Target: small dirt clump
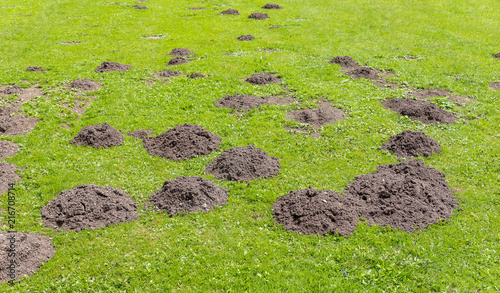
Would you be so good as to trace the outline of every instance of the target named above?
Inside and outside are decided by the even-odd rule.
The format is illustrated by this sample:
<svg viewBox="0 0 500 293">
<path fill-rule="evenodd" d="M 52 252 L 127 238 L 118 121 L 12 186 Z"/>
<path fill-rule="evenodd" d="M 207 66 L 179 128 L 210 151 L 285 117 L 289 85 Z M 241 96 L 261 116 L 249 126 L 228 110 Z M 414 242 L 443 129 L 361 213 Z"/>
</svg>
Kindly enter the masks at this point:
<svg viewBox="0 0 500 293">
<path fill-rule="evenodd" d="M 140 5 L 133 5 L 132 7 L 136 9 L 148 9 L 148 7 Z"/>
<path fill-rule="evenodd" d="M 359 67 L 344 73 L 347 75 L 351 77 L 356 79 L 361 78 L 365 78 L 373 80 L 377 80 L 379 79 L 379 75 L 378 70 L 366 67 Z"/>
<path fill-rule="evenodd" d="M 19 148 L 17 144 L 13 142 L 7 141 L 0 141 L 0 159 L 3 159 L 11 157 L 17 154 L 19 150 Z"/>
<path fill-rule="evenodd" d="M 182 57 L 186 57 L 194 53 L 190 50 L 185 48 L 173 48 L 171 52 L 166 55 L 168 55 Z"/>
<path fill-rule="evenodd" d="M 197 78 L 203 78 L 206 76 L 200 73 L 193 73 L 191 74 L 190 74 L 186 77 L 194 79 Z"/>
<path fill-rule="evenodd" d="M 266 9 L 282 9 L 282 7 L 281 7 L 277 4 L 273 4 L 269 3 L 265 5 L 261 8 Z"/>
<path fill-rule="evenodd" d="M 494 58 L 499 58 L 500 60 L 500 53 L 497 53 L 492 55 Z"/>
<path fill-rule="evenodd" d="M 256 19 L 258 20 L 267 19 L 270 17 L 265 13 L 253 13 L 247 17 L 250 19 Z"/>
<path fill-rule="evenodd" d="M 188 61 L 181 57 L 175 57 L 171 59 L 167 64 L 167 66 L 172 66 L 184 64 L 188 63 Z"/>
<path fill-rule="evenodd" d="M 153 135 L 153 130 L 149 129 L 141 129 L 137 130 L 131 131 L 127 133 L 128 136 L 137 137 L 135 138 L 143 139 L 152 135 Z"/>
<path fill-rule="evenodd" d="M 275 176 L 280 173 L 280 164 L 278 158 L 269 156 L 268 153 L 259 148 L 255 148 L 252 144 L 247 147 L 234 147 L 224 151 L 220 156 L 206 166 L 205 173 L 214 175 L 218 179 L 234 181 L 240 181 L 253 180 L 259 178 L 267 178 Z"/>
<path fill-rule="evenodd" d="M 341 120 L 344 118 L 344 113 L 341 109 L 333 107 L 330 102 L 322 101 L 318 108 L 312 109 L 295 110 L 287 112 L 287 118 L 292 119 L 298 122 L 312 125 L 316 129 L 328 124 L 331 124 Z"/>
<path fill-rule="evenodd" d="M 101 86 L 93 81 L 94 80 L 84 79 L 76 79 L 69 84 L 69 87 L 82 90 L 83 91 L 93 91 L 99 89 Z"/>
<path fill-rule="evenodd" d="M 58 230 L 65 230 L 69 231 L 73 230 L 78 232 L 85 229 L 95 229 L 105 227 L 109 225 L 133 221 L 139 216 L 136 214 L 137 205 L 128 194 L 119 189 L 116 189 L 109 186 L 103 187 L 95 185 L 80 185 L 75 188 L 63 191 L 54 199 L 41 209 L 41 213 L 44 223 L 47 228 L 54 228 Z"/>
<path fill-rule="evenodd" d="M 242 41 L 249 41 L 254 40 L 254 37 L 251 35 L 241 35 L 243 36 L 239 36 L 237 39 L 237 40 Z"/>
<path fill-rule="evenodd" d="M 13 184 L 21 178 L 16 174 L 17 166 L 11 163 L 5 162 L 1 161 L 3 162 L 0 162 L 0 195 L 6 194 L 7 193 L 9 188 L 9 184 Z"/>
<path fill-rule="evenodd" d="M 434 139 L 429 137 L 423 132 L 415 132 L 407 130 L 395 135 L 390 137 L 388 141 L 382 145 L 381 149 L 387 150 L 397 155 L 398 158 L 410 158 L 414 157 L 423 156 L 428 157 L 435 153 L 441 152 L 441 147 L 439 143 Z"/>
<path fill-rule="evenodd" d="M 34 66 L 30 66 L 26 68 L 26 71 L 37 72 L 43 72 L 46 70 L 42 67 Z"/>
<path fill-rule="evenodd" d="M 209 154 L 213 151 L 218 151 L 221 139 L 218 135 L 206 130 L 201 125 L 188 124 L 177 125 L 173 128 L 154 137 L 146 138 L 143 141 L 143 145 L 150 155 L 165 158 L 176 161 L 180 160 L 184 160 Z"/>
<path fill-rule="evenodd" d="M 182 75 L 182 73 L 177 71 L 169 70 L 165 70 L 167 71 L 163 71 L 156 74 L 155 76 L 161 78 L 169 78 L 178 76 Z"/>
<path fill-rule="evenodd" d="M 338 56 L 329 61 L 331 62 L 330 63 L 340 64 L 339 65 L 344 68 L 349 68 L 361 66 L 358 63 L 349 56 Z"/>
<path fill-rule="evenodd" d="M 237 11 L 239 10 L 232 9 L 228 9 L 226 10 L 225 10 L 221 12 L 220 13 L 220 14 L 233 15 L 239 15 L 241 14 Z"/>
<path fill-rule="evenodd" d="M 95 72 L 115 72 L 113 71 L 123 72 L 128 71 L 132 66 L 119 63 L 115 62 L 108 61 L 104 62 L 99 66 L 95 69 Z"/>
<path fill-rule="evenodd" d="M 107 123 L 102 124 L 88 125 L 82 128 L 78 134 L 76 135 L 74 139 L 69 141 L 69 143 L 82 146 L 89 146 L 95 148 L 106 148 L 114 146 L 122 145 L 124 140 L 123 134 L 117 130 Z"/>
<path fill-rule="evenodd" d="M 1 91 L 0 90 L 0 94 L 7 95 L 22 94 L 24 89 L 16 85 L 11 85 L 13 86 L 8 87 Z"/>
<path fill-rule="evenodd" d="M 55 250 L 52 244 L 52 239 L 43 235 L 30 233 L 12 232 L 0 231 L 0 282 L 7 282 L 11 280 L 18 280 L 26 276 L 30 277 L 45 263 L 51 259 L 55 253 Z M 15 269 L 12 269 L 12 261 L 15 261 Z M 15 244 L 14 255 L 13 254 L 12 245 Z"/>
<path fill-rule="evenodd" d="M 247 82 L 258 85 L 265 85 L 271 83 L 281 83 L 282 81 L 281 79 L 276 77 L 275 74 L 254 74 L 246 79 Z"/>
<path fill-rule="evenodd" d="M 397 112 L 403 116 L 407 116 L 411 119 L 420 121 L 427 124 L 436 123 L 445 123 L 449 124 L 454 123 L 457 119 L 453 114 L 446 111 L 431 103 L 427 101 L 422 101 L 418 100 L 408 99 L 395 98 L 382 101 L 383 106 Z"/>
</svg>

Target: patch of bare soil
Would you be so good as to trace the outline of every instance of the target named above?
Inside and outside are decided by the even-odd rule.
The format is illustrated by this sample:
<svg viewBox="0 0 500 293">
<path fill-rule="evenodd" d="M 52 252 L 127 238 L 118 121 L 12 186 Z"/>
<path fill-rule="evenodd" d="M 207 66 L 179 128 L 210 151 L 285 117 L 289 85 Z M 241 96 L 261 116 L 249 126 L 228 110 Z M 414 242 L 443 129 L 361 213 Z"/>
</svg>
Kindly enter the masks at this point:
<svg viewBox="0 0 500 293">
<path fill-rule="evenodd" d="M 9 188 L 9 184 L 12 184 L 21 179 L 16 173 L 16 172 L 18 168 L 17 166 L 11 163 L 0 161 L 0 195 L 2 195 L 7 193 Z"/>
<path fill-rule="evenodd" d="M 150 129 L 141 129 L 137 130 L 131 131 L 127 133 L 128 136 L 137 137 L 135 138 L 143 139 L 147 137 L 152 136 L 154 132 Z"/>
<path fill-rule="evenodd" d="M 19 150 L 19 148 L 17 144 L 13 142 L 7 141 L 0 141 L 0 159 L 5 159 L 13 156 L 17 154 Z"/>
<path fill-rule="evenodd" d="M 220 13 L 220 14 L 233 15 L 240 15 L 240 14 L 237 10 L 233 9 L 229 9 L 225 10 L 221 12 Z"/>
<path fill-rule="evenodd" d="M 188 61 L 181 57 L 175 57 L 173 58 L 165 65 L 170 66 L 180 65 L 188 63 Z"/>
<path fill-rule="evenodd" d="M 450 113 L 427 101 L 416 100 L 410 99 L 404 99 L 396 98 L 382 101 L 383 106 L 411 119 L 420 121 L 427 124 L 436 123 L 445 123 L 449 124 L 454 123 L 457 119 L 454 114 Z"/>
</svg>

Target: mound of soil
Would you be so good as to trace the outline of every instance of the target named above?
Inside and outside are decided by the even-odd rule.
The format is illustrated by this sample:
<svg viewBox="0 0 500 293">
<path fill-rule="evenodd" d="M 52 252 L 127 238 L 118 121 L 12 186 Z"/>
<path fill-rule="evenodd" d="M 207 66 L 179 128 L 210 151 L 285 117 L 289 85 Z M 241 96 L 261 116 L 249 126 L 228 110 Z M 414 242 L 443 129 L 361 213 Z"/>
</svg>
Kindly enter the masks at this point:
<svg viewBox="0 0 500 293">
<path fill-rule="evenodd" d="M 251 95 L 229 95 L 216 101 L 215 100 L 215 105 L 220 108 L 220 107 L 233 108 L 240 110 L 247 110 L 258 107 L 262 105 L 269 105 L 273 104 L 280 105 L 285 105 L 293 103 L 294 99 L 290 97 L 281 97 L 277 96 L 267 97 L 259 97 Z"/>
<path fill-rule="evenodd" d="M 54 228 L 60 230 L 73 230 L 78 232 L 85 229 L 95 229 L 104 227 L 113 224 L 134 221 L 138 216 L 136 212 L 137 208 L 137 204 L 132 200 L 130 196 L 121 190 L 113 188 L 108 186 L 104 187 L 93 185 L 80 185 L 75 188 L 63 191 L 54 199 L 41 209 L 41 213 L 45 226 L 49 228 Z"/>
<path fill-rule="evenodd" d="M 275 25 L 274 25 L 269 28 L 271 29 L 276 29 L 281 28 L 279 26 Z"/>
<path fill-rule="evenodd" d="M 347 75 L 351 77 L 356 79 L 361 78 L 365 78 L 373 80 L 377 80 L 379 79 L 379 75 L 378 70 L 366 67 L 359 67 L 344 73 Z"/>
<path fill-rule="evenodd" d="M 163 71 L 156 74 L 155 76 L 162 78 L 168 78 L 175 77 L 181 75 L 182 75 L 182 73 L 177 71 L 167 70 L 165 71 Z"/>
<path fill-rule="evenodd" d="M 427 124 L 434 123 L 445 123 L 449 124 L 454 123 L 457 119 L 453 114 L 446 111 L 431 103 L 427 101 L 424 101 L 408 99 L 394 98 L 396 99 L 391 99 L 382 101 L 383 106 L 397 112 L 402 115 L 407 116 L 411 119 L 420 121 Z"/>
<path fill-rule="evenodd" d="M 346 68 L 356 67 L 360 66 L 358 63 L 349 56 L 338 56 L 329 61 L 332 63 L 339 64 L 341 67 Z"/>
<path fill-rule="evenodd" d="M 216 206 L 222 206 L 226 204 L 228 199 L 228 195 L 225 189 L 217 186 L 209 180 L 199 177 L 186 177 L 182 176 L 174 180 L 169 180 L 165 181 L 162 187 L 151 196 L 151 202 L 158 210 L 165 211 L 171 216 L 178 213 L 207 212 L 211 210 Z"/>
<path fill-rule="evenodd" d="M 10 108 L 0 108 L 0 135 L 23 135 L 28 133 L 37 125 L 38 119 L 30 117 L 26 117 L 22 114 L 17 113 L 16 109 Z M 16 113 L 18 115 L 12 115 Z"/>
<path fill-rule="evenodd" d="M 45 69 L 42 67 L 34 66 L 30 66 L 26 68 L 26 71 L 39 72 L 43 72 Z"/>
<path fill-rule="evenodd" d="M 194 53 L 190 50 L 185 48 L 173 48 L 171 52 L 167 54 L 167 55 L 183 57 L 186 57 Z"/>
<path fill-rule="evenodd" d="M 79 89 L 83 91 L 93 91 L 99 89 L 101 86 L 93 81 L 94 80 L 84 79 L 76 79 L 69 84 L 69 87 Z"/>
<path fill-rule="evenodd" d="M 256 19 L 258 20 L 270 18 L 269 17 L 266 13 L 253 13 L 247 17 L 250 19 Z"/>
<path fill-rule="evenodd" d="M 441 147 L 439 143 L 434 139 L 429 137 L 423 132 L 415 132 L 407 130 L 395 135 L 390 137 L 388 141 L 382 145 L 381 149 L 387 150 L 395 154 L 400 158 L 410 158 L 414 157 L 423 156 L 428 157 L 435 153 L 441 152 Z"/>
<path fill-rule="evenodd" d="M 13 184 L 21 178 L 16 174 L 17 166 L 11 163 L 9 163 L 1 161 L 0 164 L 0 195 L 6 194 L 7 193 L 9 188 L 9 184 Z"/>
<path fill-rule="evenodd" d="M 221 12 L 220 13 L 220 14 L 235 15 L 240 15 L 240 14 L 237 10 L 233 9 L 229 9 L 225 10 Z"/>
<path fill-rule="evenodd" d="M 314 128 L 319 128 L 325 125 L 334 123 L 343 119 L 344 117 L 344 113 L 341 109 L 333 107 L 330 102 L 322 101 L 318 108 L 312 109 L 294 110 L 288 112 L 286 118 L 294 120 L 298 122 L 313 125 Z"/>
<path fill-rule="evenodd" d="M 269 3 L 265 5 L 261 8 L 266 9 L 282 9 L 282 7 L 280 7 L 280 6 L 276 4 L 271 4 Z"/>
<path fill-rule="evenodd" d="M 17 154 L 19 150 L 19 148 L 16 143 L 8 141 L 0 141 L 0 159 L 3 159 L 11 157 Z"/>
<path fill-rule="evenodd" d="M 95 72 L 111 72 L 115 71 L 124 72 L 129 70 L 132 66 L 119 63 L 115 62 L 108 61 L 104 62 L 99 66 L 95 69 Z"/>
<path fill-rule="evenodd" d="M 489 87 L 494 90 L 500 90 L 500 82 L 493 82 L 489 84 Z"/>
<path fill-rule="evenodd" d="M 188 63 L 188 61 L 181 57 L 175 57 L 171 59 L 167 64 L 167 66 L 179 65 Z"/>
<path fill-rule="evenodd" d="M 190 74 L 186 77 L 194 79 L 195 78 L 203 78 L 206 76 L 200 73 L 193 73 L 191 74 Z"/>
<path fill-rule="evenodd" d="M 219 179 L 235 181 L 240 181 L 251 180 L 259 178 L 268 178 L 279 174 L 280 168 L 280 164 L 278 158 L 269 156 L 268 153 L 259 148 L 255 148 L 252 144 L 247 147 L 234 147 L 224 151 L 220 156 L 206 166 L 205 173 L 214 175 L 214 176 Z"/>
<path fill-rule="evenodd" d="M 5 95 L 22 94 L 24 89 L 16 85 L 12 85 L 12 86 L 6 88 L 1 91 L 0 90 L 0 94 Z"/>
<path fill-rule="evenodd" d="M 254 37 L 251 35 L 241 35 L 243 36 L 239 36 L 237 39 L 237 40 L 242 41 L 247 41 L 254 40 Z"/>
<path fill-rule="evenodd" d="M 95 148 L 106 148 L 114 146 L 122 145 L 124 140 L 123 134 L 117 130 L 107 123 L 100 124 L 90 125 L 83 127 L 73 140 L 70 140 L 69 143 L 77 145 L 85 146 L 89 146 Z"/>
<path fill-rule="evenodd" d="M 276 77 L 275 74 L 254 74 L 246 79 L 247 82 L 258 85 L 263 85 L 271 83 L 281 83 L 282 81 L 281 79 Z"/>
<path fill-rule="evenodd" d="M 26 276 L 31 276 L 39 270 L 40 266 L 51 259 L 55 253 L 55 249 L 52 245 L 52 239 L 46 236 L 38 234 L 15 232 L 10 232 L 0 231 L 0 282 L 7 282 L 11 280 L 18 280 Z M 15 256 L 13 258 L 11 253 L 14 248 L 15 252 Z M 15 265 L 12 269 L 11 262 L 15 260 Z"/>
<path fill-rule="evenodd" d="M 131 131 L 127 133 L 128 136 L 137 137 L 135 138 L 143 139 L 150 136 L 154 134 L 153 130 L 149 129 L 141 129 L 137 130 Z"/>
<path fill-rule="evenodd" d="M 441 172 L 425 165 L 420 161 L 406 161 L 396 164 L 379 166 L 376 172 L 359 176 L 345 189 L 344 196 L 350 196 L 360 201 L 360 215 L 366 219 L 370 224 L 385 225 L 411 233 L 416 229 L 421 230 L 428 226 L 443 220 L 448 220 L 454 208 L 459 206 L 445 180 L 445 175 Z"/>
<path fill-rule="evenodd" d="M 496 54 L 491 55 L 495 58 L 500 58 L 500 53 L 496 53 Z"/>
<path fill-rule="evenodd" d="M 341 196 L 337 193 L 330 190 L 316 190 L 310 187 L 307 189 L 292 191 L 286 195 L 277 199 L 276 203 L 272 206 L 274 219 L 285 228 L 288 232 L 298 232 L 302 234 L 308 235 L 312 234 L 316 235 L 335 234 L 337 233 L 342 236 L 351 235 L 356 228 L 359 216 L 356 210 L 357 205 L 353 204 L 353 200 L 347 197 Z"/>
<path fill-rule="evenodd" d="M 145 138 L 143 141 L 143 145 L 150 155 L 169 159 L 170 160 L 183 160 L 205 155 L 209 154 L 213 151 L 218 151 L 221 138 L 213 133 L 204 129 L 203 126 L 191 124 L 182 124 L 162 133 L 155 137 Z"/>
<path fill-rule="evenodd" d="M 148 9 L 148 7 L 140 5 L 133 5 L 132 7 L 136 9 Z"/>
</svg>

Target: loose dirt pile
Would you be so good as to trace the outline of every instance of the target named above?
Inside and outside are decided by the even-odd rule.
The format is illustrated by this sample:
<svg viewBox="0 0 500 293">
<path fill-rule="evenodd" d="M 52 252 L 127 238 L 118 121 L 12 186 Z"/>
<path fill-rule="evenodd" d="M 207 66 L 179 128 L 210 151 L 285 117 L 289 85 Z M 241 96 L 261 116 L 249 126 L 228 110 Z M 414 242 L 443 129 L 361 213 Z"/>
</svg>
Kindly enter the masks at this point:
<svg viewBox="0 0 500 293">
<path fill-rule="evenodd" d="M 55 253 L 55 249 L 52 245 L 52 239 L 43 235 L 17 232 L 12 233 L 0 231 L 0 282 L 7 282 L 13 279 L 18 280 L 22 278 L 26 275 L 31 276 L 39 270 L 40 266 L 52 258 Z M 15 256 L 12 257 L 12 250 L 15 250 Z M 12 260 L 16 264 L 12 267 Z"/>
<path fill-rule="evenodd" d="M 7 87 L 4 89 L 0 91 L 0 94 L 4 95 L 8 95 L 21 94 L 23 93 L 23 88 L 20 87 L 16 85 L 12 85 L 12 86 Z"/>
<path fill-rule="evenodd" d="M 269 16 L 265 13 L 253 13 L 247 17 L 250 19 L 255 19 L 260 20 L 269 18 Z"/>
<path fill-rule="evenodd" d="M 148 7 L 140 5 L 133 5 L 132 7 L 136 9 L 148 9 Z"/>
<path fill-rule="evenodd" d="M 205 172 L 214 176 L 219 179 L 235 181 L 240 181 L 251 180 L 259 178 L 268 178 L 279 174 L 280 168 L 280 164 L 278 158 L 269 156 L 268 153 L 259 148 L 256 148 L 252 145 L 245 147 L 234 147 L 224 151 L 221 155 L 212 162 L 207 165 Z"/>
<path fill-rule="evenodd" d="M 265 5 L 261 8 L 266 9 L 282 9 L 282 7 L 280 7 L 280 6 L 276 4 L 271 4 L 269 3 Z"/>
<path fill-rule="evenodd" d="M 137 130 L 131 131 L 127 133 L 128 136 L 137 137 L 135 138 L 143 139 L 152 135 L 153 135 L 153 130 L 149 129 L 141 129 Z"/>
<path fill-rule="evenodd" d="M 221 138 L 213 133 L 204 129 L 201 125 L 183 124 L 175 126 L 175 127 L 155 137 L 146 138 L 142 141 L 145 148 L 151 156 L 156 156 L 176 161 L 188 159 L 209 154 L 213 151 L 218 151 Z"/>
<path fill-rule="evenodd" d="M 19 148 L 16 143 L 15 143 L 8 141 L 0 141 L 0 159 L 3 159 L 11 157 L 17 154 L 19 150 Z"/>
<path fill-rule="evenodd" d="M 167 64 L 167 66 L 171 66 L 184 64 L 188 63 L 188 61 L 181 57 L 175 57 L 171 59 Z"/>
<path fill-rule="evenodd" d="M 183 57 L 186 57 L 194 53 L 190 50 L 185 48 L 173 48 L 171 52 L 167 54 L 167 55 Z"/>
<path fill-rule="evenodd" d="M 215 105 L 220 108 L 220 107 L 233 108 L 240 110 L 247 110 L 258 107 L 262 105 L 272 105 L 270 104 L 283 105 L 294 103 L 294 99 L 290 97 L 281 97 L 277 96 L 267 97 L 259 97 L 251 95 L 229 95 L 216 101 L 215 100 Z"/>
<path fill-rule="evenodd" d="M 22 114 L 18 113 L 15 109 L 11 108 L 0 108 L 0 135 L 23 135 L 28 133 L 37 125 L 38 119 L 30 117 L 26 117 Z"/>
<path fill-rule="evenodd" d="M 360 65 L 354 60 L 349 56 L 338 56 L 331 60 L 330 59 L 330 63 L 332 63 L 339 64 L 341 67 L 346 68 L 359 67 Z"/>
<path fill-rule="evenodd" d="M 263 85 L 271 83 L 281 83 L 282 81 L 281 79 L 276 77 L 275 74 L 254 74 L 246 79 L 247 82 L 258 85 Z"/>
<path fill-rule="evenodd" d="M 3 162 L 4 161 L 0 162 L 0 195 L 6 194 L 7 193 L 9 188 L 9 184 L 13 184 L 21 178 L 16 174 L 17 166 L 11 163 Z"/>
<path fill-rule="evenodd" d="M 446 111 L 431 103 L 427 101 L 414 100 L 410 99 L 404 99 L 396 98 L 382 101 L 383 106 L 397 112 L 402 115 L 407 116 L 411 119 L 420 121 L 427 124 L 434 123 L 445 123 L 449 124 L 454 123 L 457 119 L 453 114 Z"/>
<path fill-rule="evenodd" d="M 500 53 L 496 53 L 496 54 L 491 55 L 495 58 L 500 58 Z"/>
<path fill-rule="evenodd" d="M 165 70 L 167 71 L 163 71 L 156 74 L 155 76 L 161 78 L 169 78 L 178 76 L 182 75 L 182 73 L 177 71 L 169 70 Z"/>
<path fill-rule="evenodd" d="M 377 80 L 379 79 L 379 75 L 378 70 L 366 67 L 359 67 L 352 70 L 346 72 L 345 74 L 351 77 L 356 79 L 359 78 L 365 78 L 373 80 Z"/>
<path fill-rule="evenodd" d="M 26 71 L 37 72 L 42 72 L 46 70 L 42 67 L 34 66 L 30 66 L 26 68 Z"/>
<path fill-rule="evenodd" d="M 441 147 L 439 143 L 434 139 L 429 137 L 423 132 L 415 132 L 407 130 L 389 138 L 388 142 L 382 145 L 381 149 L 387 150 L 395 154 L 400 158 L 410 158 L 414 157 L 423 156 L 428 157 L 435 153 L 441 152 Z"/>
<path fill-rule="evenodd" d="M 65 230 L 69 231 L 73 230 L 78 232 L 85 229 L 95 229 L 105 227 L 112 224 L 134 221 L 138 216 L 136 212 L 137 208 L 137 204 L 132 200 L 130 196 L 121 190 L 113 188 L 108 186 L 104 187 L 93 185 L 80 185 L 75 188 L 63 191 L 54 199 L 41 209 L 41 213 L 45 226 L 49 228 L 54 228 L 58 230 Z"/>
<path fill-rule="evenodd" d="M 233 15 L 240 15 L 240 14 L 237 10 L 233 9 L 229 9 L 225 10 L 221 12 L 220 13 L 220 14 Z"/>
<path fill-rule="evenodd" d="M 95 148 L 106 148 L 114 146 L 122 145 L 124 140 L 123 134 L 117 130 L 107 123 L 100 124 L 90 125 L 83 127 L 73 140 L 70 140 L 69 143 L 77 145 L 85 146 L 89 146 Z"/>
<path fill-rule="evenodd" d="M 190 74 L 186 77 L 194 79 L 195 78 L 203 78 L 206 76 L 200 73 L 193 73 L 191 74 Z"/>
<path fill-rule="evenodd" d="M 489 84 L 489 87 L 494 90 L 500 90 L 500 82 L 493 82 Z"/>
<path fill-rule="evenodd" d="M 154 206 L 160 210 L 165 211 L 171 216 L 178 213 L 207 212 L 211 210 L 216 206 L 222 206 L 226 204 L 228 199 L 228 195 L 225 189 L 217 186 L 209 180 L 198 177 L 186 177 L 182 176 L 174 180 L 168 180 L 164 182 L 163 186 L 152 195 L 151 202 Z"/>
<path fill-rule="evenodd" d="M 447 184 L 443 173 L 425 165 L 420 161 L 407 161 L 397 164 L 379 166 L 376 172 L 359 176 L 345 189 L 344 196 L 352 197 L 361 203 L 359 209 L 361 217 L 365 218 L 370 224 L 385 225 L 411 233 L 416 229 L 421 230 L 428 226 L 443 220 L 448 220 L 454 208 L 459 206 Z"/>
<path fill-rule="evenodd" d="M 286 195 L 277 199 L 276 203 L 272 206 L 274 219 L 285 228 L 288 232 L 298 232 L 307 235 L 313 234 L 316 235 L 335 234 L 337 233 L 342 236 L 351 235 L 356 228 L 359 216 L 356 210 L 356 206 L 351 198 L 341 196 L 337 193 L 330 190 L 317 190 L 311 188 L 307 189 L 292 191 Z"/>
<path fill-rule="evenodd" d="M 237 39 L 237 40 L 242 41 L 247 41 L 254 40 L 254 37 L 251 35 L 241 35 L 243 36 L 239 36 Z"/>
<path fill-rule="evenodd" d="M 113 71 L 123 72 L 128 71 L 132 66 L 119 63 L 115 62 L 108 61 L 104 62 L 99 66 L 95 69 L 95 72 L 115 72 Z"/>
<path fill-rule="evenodd" d="M 312 109 L 294 110 L 288 112 L 286 118 L 288 119 L 292 119 L 298 122 L 312 125 L 316 129 L 328 124 L 331 124 L 344 119 L 344 112 L 340 109 L 333 107 L 330 102 L 322 101 L 318 108 Z"/>
<path fill-rule="evenodd" d="M 93 91 L 99 89 L 101 86 L 93 81 L 94 80 L 84 79 L 76 79 L 69 84 L 69 87 L 82 90 L 83 91 Z"/>
</svg>

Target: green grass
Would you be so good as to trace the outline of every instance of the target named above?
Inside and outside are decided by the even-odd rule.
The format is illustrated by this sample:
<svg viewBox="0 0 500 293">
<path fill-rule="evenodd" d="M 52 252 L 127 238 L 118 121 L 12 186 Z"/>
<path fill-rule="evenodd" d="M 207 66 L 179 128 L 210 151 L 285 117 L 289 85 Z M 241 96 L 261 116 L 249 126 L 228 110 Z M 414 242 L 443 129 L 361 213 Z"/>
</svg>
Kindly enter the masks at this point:
<svg viewBox="0 0 500 293">
<path fill-rule="evenodd" d="M 29 135 L 1 138 L 16 142 L 22 150 L 7 161 L 21 167 L 21 180 L 17 185 L 18 231 L 40 233 L 52 237 L 57 253 L 33 277 L 17 282 L 15 286 L 0 285 L 1 292 L 168 292 L 172 291 L 329 292 L 397 291 L 402 292 L 487 292 L 500 291 L 500 93 L 488 89 L 489 82 L 500 81 L 500 61 L 490 56 L 500 51 L 498 44 L 498 0 L 371 1 L 367 0 L 333 1 L 283 0 L 277 3 L 285 9 L 263 11 L 264 1 L 147 1 L 148 10 L 132 10 L 135 1 L 123 0 L 121 5 L 103 5 L 115 0 L 2 0 L 0 7 L 0 84 L 40 85 L 47 95 L 23 105 L 23 111 L 42 120 Z M 448 183 L 460 201 L 460 208 L 449 220 L 412 235 L 393 229 L 360 224 L 352 237 L 308 236 L 287 232 L 273 221 L 271 208 L 278 196 L 309 186 L 341 192 L 356 175 L 373 172 L 378 165 L 398 162 L 395 156 L 377 149 L 384 140 L 406 129 L 424 131 L 442 145 L 443 153 L 424 160 L 426 164 L 445 173 Z M 209 212 L 170 217 L 145 211 L 137 221 L 79 233 L 53 231 L 44 227 L 39 210 L 62 191 L 83 184 L 108 185 L 122 189 L 141 204 L 166 181 L 182 175 L 208 178 L 229 191 L 228 205 Z M 203 170 L 219 153 L 176 163 L 149 156 L 138 139 L 126 137 L 124 145 L 102 150 L 73 146 L 68 143 L 83 126 L 105 122 L 125 131 L 151 127 L 158 134 L 182 123 L 196 123 L 222 137 L 221 149 L 252 144 L 281 159 L 281 173 L 273 178 L 253 181 L 251 185 L 217 180 Z M 327 62 L 336 55 L 348 55 L 363 64 L 396 73 L 390 80 L 416 88 L 437 87 L 474 98 L 465 108 L 455 106 L 440 98 L 432 101 L 460 116 L 459 122 L 451 125 L 425 125 L 383 109 L 380 100 L 404 96 L 405 90 L 380 89 L 367 80 L 353 80 L 344 75 L 338 66 Z M 281 85 L 255 86 L 243 82 L 244 78 L 259 72 L 276 72 L 302 105 L 268 106 L 241 114 L 215 107 L 212 102 L 228 94 L 286 95 Z M 347 119 L 321 129 L 321 138 L 292 134 L 283 128 L 294 123 L 285 120 L 286 111 L 314 104 L 320 96 L 345 110 Z M 196 53 L 191 63 L 171 68 L 186 73 L 201 72 L 210 78 L 191 80 L 184 76 L 148 85 L 151 75 L 165 69 L 170 49 L 185 46 Z M 60 105 L 80 97 L 60 87 L 76 78 L 91 78 L 102 84 L 104 88 L 79 98 L 95 99 L 81 119 Z M 94 69 L 104 60 L 133 65 L 127 73 L 94 73 Z M 252 12 L 266 12 L 272 18 L 258 21 L 245 18 Z M 229 8 L 239 9 L 241 16 L 218 16 L 219 11 Z M 26 66 L 43 66 L 49 70 L 44 73 L 25 72 Z M 237 42 L 236 37 L 250 33 L 257 39 L 250 42 Z M 165 39 L 151 40 L 143 38 L 152 35 L 163 35 Z M 192 6 L 208 8 L 199 12 L 186 9 Z M 60 45 L 64 42 L 80 42 L 76 45 Z M 269 25 L 279 25 L 281 29 L 269 29 Z M 262 49 L 280 50 L 270 54 Z M 3 210 L 7 201 L 2 195 Z"/>
</svg>

